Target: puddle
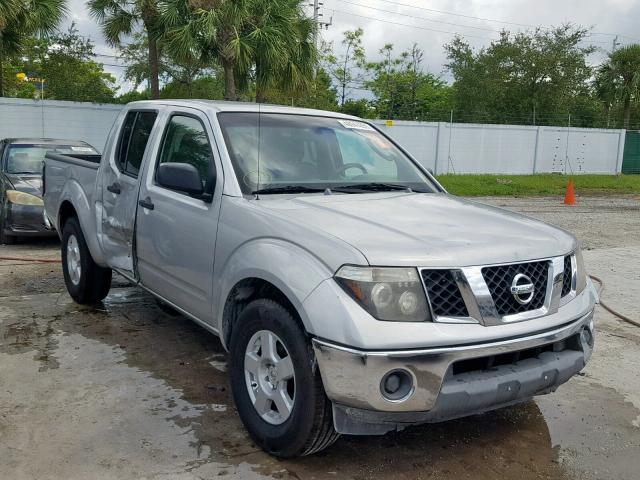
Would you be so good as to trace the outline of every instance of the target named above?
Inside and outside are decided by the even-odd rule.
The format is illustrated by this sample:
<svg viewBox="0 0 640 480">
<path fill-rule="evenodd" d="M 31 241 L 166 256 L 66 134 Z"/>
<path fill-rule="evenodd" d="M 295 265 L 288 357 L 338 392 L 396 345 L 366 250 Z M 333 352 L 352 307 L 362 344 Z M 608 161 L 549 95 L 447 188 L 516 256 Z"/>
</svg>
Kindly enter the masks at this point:
<svg viewBox="0 0 640 480">
<path fill-rule="evenodd" d="M 640 437 L 640 431 L 631 424 L 639 412 L 615 391 L 580 376 L 554 394 L 526 404 L 478 416 L 440 424 L 420 426 L 382 437 L 343 437 L 327 451 L 301 459 L 282 461 L 269 457 L 251 443 L 234 409 L 226 371 L 226 355 L 217 338 L 184 318 L 160 309 L 153 298 L 137 288 L 116 289 L 98 309 L 79 307 L 63 296 L 48 294 L 3 299 L 0 324 L 0 471 L 11 472 L 11 478 L 110 478 L 196 478 L 218 476 L 245 478 L 386 478 L 403 479 L 426 478 L 520 479 L 627 478 L 626 473 L 640 471 L 639 455 L 631 455 Z"/>
</svg>

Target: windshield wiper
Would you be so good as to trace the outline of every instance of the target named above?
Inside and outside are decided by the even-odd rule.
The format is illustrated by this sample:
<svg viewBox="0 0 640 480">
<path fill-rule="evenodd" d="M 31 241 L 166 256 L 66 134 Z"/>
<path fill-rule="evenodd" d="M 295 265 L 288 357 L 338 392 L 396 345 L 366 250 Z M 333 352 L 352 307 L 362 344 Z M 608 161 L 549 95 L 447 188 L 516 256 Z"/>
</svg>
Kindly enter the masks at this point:
<svg viewBox="0 0 640 480">
<path fill-rule="evenodd" d="M 339 192 L 346 191 L 351 194 L 353 190 L 370 191 L 405 191 L 409 192 L 413 191 L 410 187 L 391 183 L 372 182 L 368 183 L 359 183 L 332 187 L 331 190 Z"/>
<path fill-rule="evenodd" d="M 268 194 L 291 193 L 313 193 L 324 192 L 325 188 L 309 187 L 301 185 L 287 185 L 285 186 L 275 186 L 267 187 L 253 191 L 252 194 Z"/>
</svg>

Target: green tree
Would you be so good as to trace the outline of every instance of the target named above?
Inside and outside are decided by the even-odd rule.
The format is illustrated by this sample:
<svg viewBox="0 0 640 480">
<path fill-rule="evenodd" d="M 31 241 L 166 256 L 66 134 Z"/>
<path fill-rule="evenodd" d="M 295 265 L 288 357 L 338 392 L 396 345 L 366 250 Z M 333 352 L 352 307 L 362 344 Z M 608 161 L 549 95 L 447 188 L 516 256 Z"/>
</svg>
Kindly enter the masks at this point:
<svg viewBox="0 0 640 480">
<path fill-rule="evenodd" d="M 449 108 L 450 96 L 450 89 L 445 82 L 430 74 L 423 72 L 422 65 L 423 51 L 414 44 L 410 50 L 402 52 L 397 58 L 393 54 L 393 48 L 392 44 L 387 44 L 380 51 L 383 57 L 381 61 L 368 64 L 368 69 L 373 75 L 372 79 L 366 82 L 366 86 L 371 90 L 375 97 L 372 103 L 379 115 L 389 118 L 412 120 L 422 120 L 435 112 L 439 113 Z"/>
<path fill-rule="evenodd" d="M 161 40 L 158 40 L 158 75 L 164 85 L 172 84 L 171 90 L 176 92 L 175 85 L 181 85 L 180 91 L 191 92 L 185 98 L 194 98 L 196 90 L 202 93 L 201 98 L 221 98 L 215 96 L 215 91 L 208 95 L 201 91 L 202 81 L 196 88 L 195 84 L 200 78 L 216 76 L 220 73 L 215 69 L 208 66 L 198 58 L 192 57 L 177 59 L 169 55 Z M 149 81 L 150 75 L 149 65 L 147 60 L 148 42 L 146 35 L 141 32 L 137 32 L 132 35 L 132 42 L 119 46 L 119 55 L 127 64 L 124 74 L 125 79 L 132 82 L 135 90 L 144 83 Z M 168 98 L 163 93 L 164 86 L 160 93 L 160 98 Z"/>
<path fill-rule="evenodd" d="M 454 78 L 454 107 L 470 116 L 475 121 L 505 122 L 552 123 L 567 118 L 577 100 L 589 95 L 589 81 L 593 72 L 587 61 L 587 56 L 594 51 L 593 47 L 582 45 L 586 42 L 589 31 L 569 24 L 549 30 L 539 29 L 533 32 L 519 33 L 513 35 L 506 31 L 501 32 L 500 39 L 491 43 L 489 47 L 474 51 L 464 39 L 457 38 L 444 47 L 449 61 L 446 66 Z"/>
<path fill-rule="evenodd" d="M 221 75 L 203 75 L 188 81 L 178 78 L 166 83 L 161 90 L 160 94 L 161 98 L 187 98 L 210 99 L 214 100 L 223 98 L 224 92 L 224 82 Z"/>
<path fill-rule="evenodd" d="M 150 89 L 152 98 L 159 98 L 159 67 L 158 40 L 162 33 L 157 0 L 88 0 L 88 4 L 91 14 L 101 23 L 104 36 L 111 45 L 116 46 L 121 44 L 122 37 L 134 33 L 137 25 L 142 24 L 147 38 L 147 53 L 148 57 Z"/>
<path fill-rule="evenodd" d="M 19 54 L 28 36 L 35 34 L 45 36 L 53 32 L 61 19 L 66 13 L 66 0 L 1 0 L 0 5 L 0 96 L 4 96 L 4 77 L 5 69 L 3 65 L 7 58 Z"/>
<path fill-rule="evenodd" d="M 597 68 L 593 82 L 593 88 L 595 96 L 601 103 L 603 107 L 606 125 L 606 127 L 610 127 L 611 114 L 617 102 L 617 93 L 620 87 L 619 80 L 613 71 L 610 64 L 608 62 L 602 64 Z"/>
<path fill-rule="evenodd" d="M 264 101 L 269 88 L 277 88 L 291 92 L 308 88 L 316 62 L 316 51 L 313 42 L 314 25 L 303 13 L 301 0 L 164 0 L 162 16 L 166 31 L 167 45 L 173 56 L 180 59 L 197 58 L 211 62 L 216 61 L 222 67 L 225 81 L 225 100 L 238 100 L 238 89 L 249 90 L 250 83 L 255 83 L 256 101 Z"/>
<path fill-rule="evenodd" d="M 313 37 L 315 29 L 313 21 L 304 14 L 300 0 L 254 0 L 247 2 L 246 17 L 243 21 L 239 35 L 230 44 L 237 59 L 237 75 L 246 83 L 252 77 L 255 82 L 256 102 L 264 102 L 269 88 L 275 87 L 292 94 L 307 91 L 311 85 L 317 61 L 316 50 Z"/>
<path fill-rule="evenodd" d="M 340 107 L 344 106 L 350 89 L 355 88 L 360 88 L 365 78 L 366 62 L 365 52 L 362 42 L 363 31 L 361 27 L 353 31 L 345 31 L 343 35 L 343 39 L 341 43 L 344 48 L 344 52 L 337 56 L 332 52 L 332 45 L 327 45 L 323 46 L 324 61 L 326 68 L 337 83 L 339 87 L 339 97 Z"/>
<path fill-rule="evenodd" d="M 330 77 L 324 69 L 319 68 L 313 78 L 310 86 L 304 90 L 290 91 L 275 87 L 267 89 L 265 101 L 269 103 L 294 106 L 308 108 L 312 108 L 330 111 L 338 111 L 337 94 L 336 88 L 333 85 Z"/>
<path fill-rule="evenodd" d="M 605 74 L 610 80 L 611 84 L 610 88 L 614 90 L 618 99 L 622 102 L 623 110 L 623 122 L 624 128 L 628 129 L 630 125 L 630 121 L 633 104 L 640 100 L 640 44 L 633 44 L 618 49 L 609 55 L 609 63 L 600 68 L 605 70 Z"/>
<path fill-rule="evenodd" d="M 32 38 L 23 50 L 22 63 L 22 70 L 29 74 L 33 74 L 44 79 L 45 83 L 44 97 L 50 99 L 104 103 L 113 102 L 116 89 L 114 77 L 104 71 L 102 65 L 92 60 L 94 56 L 93 45 L 91 41 L 80 36 L 73 23 L 67 31 L 53 35 L 45 39 Z"/>
<path fill-rule="evenodd" d="M 345 114 L 352 115 L 362 118 L 376 118 L 376 110 L 370 104 L 366 99 L 352 100 L 354 99 L 348 99 L 340 107 L 340 111 Z"/>
<path fill-rule="evenodd" d="M 236 87 L 237 65 L 237 50 L 231 47 L 231 42 L 238 37 L 243 21 L 247 16 L 247 0 L 163 0 L 161 6 L 161 22 L 163 26 L 166 47 L 172 57 L 184 61 L 191 61 L 195 58 L 212 64 L 216 61 L 223 70 L 225 83 L 224 94 L 225 100 L 237 100 L 238 96 Z"/>
</svg>

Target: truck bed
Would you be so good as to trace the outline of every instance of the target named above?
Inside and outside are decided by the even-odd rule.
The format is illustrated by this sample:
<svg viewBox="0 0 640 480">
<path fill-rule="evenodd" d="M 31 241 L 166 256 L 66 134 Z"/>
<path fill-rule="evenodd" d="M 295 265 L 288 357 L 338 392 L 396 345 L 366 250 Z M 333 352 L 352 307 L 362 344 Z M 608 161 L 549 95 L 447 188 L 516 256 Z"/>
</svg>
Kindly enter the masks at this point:
<svg viewBox="0 0 640 480">
<path fill-rule="evenodd" d="M 75 206 L 84 205 L 88 208 L 94 201 L 95 186 L 101 155 L 84 154 L 64 155 L 50 152 L 46 154 L 43 170 L 43 196 L 46 214 L 51 223 L 57 227 L 57 217 L 60 205 L 63 200 L 63 196 L 72 198 L 76 201 Z"/>
</svg>

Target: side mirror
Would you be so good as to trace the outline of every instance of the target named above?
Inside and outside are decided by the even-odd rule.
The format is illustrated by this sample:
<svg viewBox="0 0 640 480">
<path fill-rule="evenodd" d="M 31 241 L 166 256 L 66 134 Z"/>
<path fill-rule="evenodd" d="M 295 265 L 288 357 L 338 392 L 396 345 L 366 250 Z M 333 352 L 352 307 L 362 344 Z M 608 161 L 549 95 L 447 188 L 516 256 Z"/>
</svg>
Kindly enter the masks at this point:
<svg viewBox="0 0 640 480">
<path fill-rule="evenodd" d="M 434 172 L 432 168 L 427 168 L 427 170 L 429 173 L 430 174 L 433 176 L 434 176 Z"/>
<path fill-rule="evenodd" d="M 193 165 L 185 163 L 179 163 L 167 162 L 159 165 L 156 178 L 158 184 L 163 187 L 193 196 L 203 196 L 204 190 L 199 172 Z"/>
</svg>

